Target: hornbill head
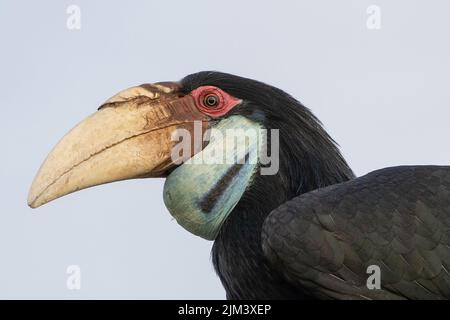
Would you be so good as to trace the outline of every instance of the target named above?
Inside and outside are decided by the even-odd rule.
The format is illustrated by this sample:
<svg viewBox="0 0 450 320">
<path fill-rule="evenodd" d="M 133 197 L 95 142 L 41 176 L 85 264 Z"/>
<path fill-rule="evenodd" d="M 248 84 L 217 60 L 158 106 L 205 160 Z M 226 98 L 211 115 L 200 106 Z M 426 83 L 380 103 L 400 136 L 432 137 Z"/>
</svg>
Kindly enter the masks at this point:
<svg viewBox="0 0 450 320">
<path fill-rule="evenodd" d="M 218 72 L 201 72 L 185 77 L 181 82 L 162 82 L 154 84 L 145 84 L 127 89 L 110 98 L 93 114 L 81 122 L 62 138 L 43 163 L 32 184 L 28 199 L 29 206 L 35 208 L 70 193 L 93 186 L 126 179 L 156 177 L 167 177 L 164 188 L 164 201 L 170 212 L 185 229 L 206 239 L 214 239 L 227 217 L 246 192 L 253 188 L 259 197 L 278 197 L 280 203 L 305 190 L 343 180 L 342 174 L 351 177 L 351 173 L 332 141 L 309 110 L 283 91 L 257 81 Z M 263 184 L 271 184 L 273 190 L 284 196 L 266 194 L 256 189 Z M 268 151 L 279 158 L 269 158 L 271 163 L 260 161 Z M 271 167 L 266 177 L 260 171 L 266 167 Z M 279 136 L 271 134 L 270 129 L 279 130 Z"/>
</svg>

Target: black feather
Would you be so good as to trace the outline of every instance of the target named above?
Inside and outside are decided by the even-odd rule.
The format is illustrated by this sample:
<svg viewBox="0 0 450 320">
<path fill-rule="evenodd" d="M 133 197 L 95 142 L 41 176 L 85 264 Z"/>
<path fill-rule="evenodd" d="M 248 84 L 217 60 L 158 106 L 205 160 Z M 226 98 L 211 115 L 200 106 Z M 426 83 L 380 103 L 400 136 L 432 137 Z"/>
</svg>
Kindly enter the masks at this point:
<svg viewBox="0 0 450 320">
<path fill-rule="evenodd" d="M 378 170 L 360 178 L 304 194 L 284 204 L 272 212 L 266 220 L 263 229 L 263 248 L 266 255 L 281 274 L 297 287 L 308 288 L 315 297 L 339 299 L 450 299 L 450 167 L 432 166 L 406 166 Z M 367 289 L 367 268 L 370 264 L 380 267 L 381 289 Z"/>
</svg>

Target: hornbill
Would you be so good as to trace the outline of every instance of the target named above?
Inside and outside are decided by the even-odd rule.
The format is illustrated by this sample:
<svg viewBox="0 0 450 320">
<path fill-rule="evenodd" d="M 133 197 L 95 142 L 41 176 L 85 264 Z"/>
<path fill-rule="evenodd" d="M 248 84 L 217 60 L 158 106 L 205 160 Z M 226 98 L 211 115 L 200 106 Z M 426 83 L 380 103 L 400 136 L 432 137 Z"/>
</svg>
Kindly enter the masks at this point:
<svg viewBox="0 0 450 320">
<path fill-rule="evenodd" d="M 34 208 L 67 194 L 92 186 L 131 178 L 165 177 L 164 203 L 179 224 L 192 233 L 214 242 L 212 252 L 213 264 L 230 299 L 450 299 L 450 166 L 403 166 L 381 169 L 357 178 L 341 155 L 335 143 L 309 109 L 282 90 L 257 81 L 219 72 L 200 72 L 186 77 L 180 81 L 145 84 L 122 91 L 105 102 L 99 110 L 72 129 L 56 146 L 42 165 L 31 187 L 27 203 Z M 278 130 L 278 141 L 266 132 L 265 147 L 248 139 L 243 144 L 258 155 L 255 161 L 248 161 L 249 151 L 241 162 L 191 161 L 213 157 L 214 151 L 224 148 L 224 133 L 231 129 L 248 130 Z M 200 130 L 200 143 L 193 142 L 174 161 L 173 151 L 181 139 L 174 139 L 175 133 L 181 131 L 195 135 L 196 125 Z M 262 152 L 279 151 L 279 163 L 275 174 L 262 174 L 262 168 L 268 166 L 259 160 Z M 379 267 L 380 287 L 368 287 L 368 269 L 371 265 Z M 237 143 L 227 150 L 236 155 Z"/>
</svg>

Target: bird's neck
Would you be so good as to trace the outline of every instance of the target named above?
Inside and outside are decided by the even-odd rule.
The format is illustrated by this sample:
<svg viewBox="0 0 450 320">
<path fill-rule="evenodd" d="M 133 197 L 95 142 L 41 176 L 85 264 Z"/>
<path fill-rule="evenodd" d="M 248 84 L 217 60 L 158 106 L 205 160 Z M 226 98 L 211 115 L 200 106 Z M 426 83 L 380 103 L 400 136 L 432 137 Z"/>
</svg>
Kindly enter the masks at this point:
<svg viewBox="0 0 450 320">
<path fill-rule="evenodd" d="M 266 260 L 262 251 L 261 240 L 261 231 L 265 218 L 280 205 L 298 195 L 319 188 L 349 180 L 353 177 L 353 173 L 342 158 L 336 148 L 331 150 L 336 152 L 312 154 L 298 153 L 298 159 L 289 158 L 286 151 L 280 150 L 280 159 L 289 159 L 290 163 L 286 161 L 280 161 L 280 171 L 277 175 L 269 176 L 258 176 L 254 178 L 254 182 L 243 196 L 220 230 L 213 247 L 213 262 L 217 272 L 227 292 L 227 297 L 237 299 L 261 299 L 265 298 L 274 299 L 307 298 L 306 294 L 292 287 L 275 272 Z M 329 147 L 335 148 L 331 141 Z"/>
<path fill-rule="evenodd" d="M 214 243 L 212 251 L 212 260 L 217 273 L 226 291 L 227 299 L 286 299 L 293 298 L 297 296 L 295 289 L 290 287 L 276 272 L 272 272 L 271 267 L 264 257 L 261 247 L 261 231 L 264 220 L 264 216 L 267 216 L 267 209 L 263 207 L 270 204 L 265 201 L 258 203 L 254 203 L 253 209 L 245 205 L 238 205 L 221 228 L 221 230 Z"/>
</svg>

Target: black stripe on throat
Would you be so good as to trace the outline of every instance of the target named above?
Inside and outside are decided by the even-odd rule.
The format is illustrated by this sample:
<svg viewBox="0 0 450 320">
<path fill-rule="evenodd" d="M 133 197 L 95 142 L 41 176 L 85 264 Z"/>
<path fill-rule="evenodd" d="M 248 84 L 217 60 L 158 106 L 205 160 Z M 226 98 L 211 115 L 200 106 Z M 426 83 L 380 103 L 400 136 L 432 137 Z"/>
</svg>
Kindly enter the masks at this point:
<svg viewBox="0 0 450 320">
<path fill-rule="evenodd" d="M 229 187 L 234 177 L 236 177 L 239 173 L 249 158 L 249 152 L 247 152 L 244 158 L 244 163 L 234 163 L 226 172 L 215 184 L 208 192 L 208 193 L 204 195 L 200 201 L 200 207 L 202 211 L 206 214 L 210 213 L 214 207 L 217 201 L 225 190 Z"/>
</svg>

